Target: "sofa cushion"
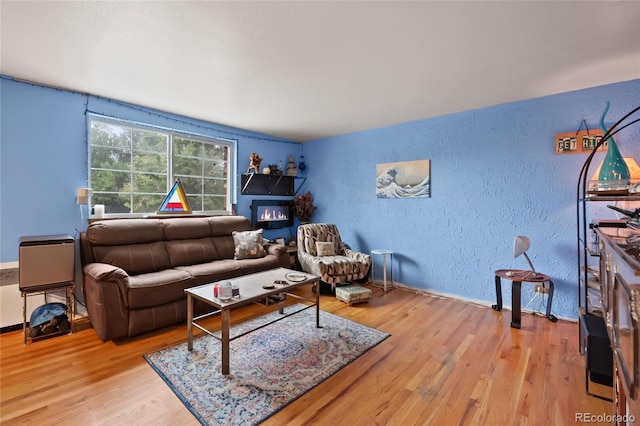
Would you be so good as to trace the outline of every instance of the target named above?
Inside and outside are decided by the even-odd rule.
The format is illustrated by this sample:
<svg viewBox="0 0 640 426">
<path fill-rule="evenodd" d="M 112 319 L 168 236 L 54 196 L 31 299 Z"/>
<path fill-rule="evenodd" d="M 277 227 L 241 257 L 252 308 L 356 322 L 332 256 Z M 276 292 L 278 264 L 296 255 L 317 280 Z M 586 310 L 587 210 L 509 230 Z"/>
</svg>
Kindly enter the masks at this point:
<svg viewBox="0 0 640 426">
<path fill-rule="evenodd" d="M 238 260 L 245 259 L 251 259 L 264 257 L 266 254 L 263 244 L 263 230 L 261 229 L 254 231 L 233 231 L 232 235 L 234 240 L 235 248 L 234 255 L 234 259 Z"/>
<path fill-rule="evenodd" d="M 170 260 L 165 245 L 164 241 L 152 242 L 154 243 L 135 244 L 119 246 L 118 245 L 94 246 L 93 250 L 94 256 L 96 262 L 105 263 L 120 267 L 130 275 L 160 271 L 171 267 Z"/>
<path fill-rule="evenodd" d="M 231 259 L 223 259 L 207 263 L 176 267 L 175 269 L 188 273 L 193 277 L 195 285 L 199 285 L 211 283 L 224 279 L 229 279 L 238 276 L 242 274 L 240 264 L 239 262 Z"/>
<path fill-rule="evenodd" d="M 128 331 L 127 335 L 132 336 L 147 332 L 182 321 L 186 318 L 186 298 L 181 301 L 175 301 L 167 304 L 140 309 L 134 309 L 129 311 Z"/>
<path fill-rule="evenodd" d="M 207 218 L 210 225 L 210 235 L 213 237 L 226 236 L 230 236 L 233 231 L 248 231 L 252 229 L 249 219 L 243 216 L 217 216 Z"/>
<path fill-rule="evenodd" d="M 217 258 L 217 253 L 211 238 L 207 237 L 205 238 L 169 241 L 165 242 L 170 262 L 173 267 L 187 265 L 210 262 Z"/>
<path fill-rule="evenodd" d="M 138 309 L 156 306 L 164 304 L 187 297 L 183 290 L 196 284 L 188 272 L 175 269 L 167 269 L 162 271 L 136 275 L 129 277 L 129 288 L 127 297 L 128 303 L 130 309 Z"/>
<path fill-rule="evenodd" d="M 234 259 L 235 246 L 233 237 L 229 234 L 228 236 L 223 236 L 211 237 L 217 254 L 217 259 Z"/>
<path fill-rule="evenodd" d="M 139 244 L 160 241 L 164 240 L 164 235 L 162 223 L 157 219 L 118 219 L 116 220 L 105 220 L 93 222 L 89 225 L 86 232 L 87 238 L 91 244 L 100 246 L 111 245 L 116 246 L 132 244 Z"/>
<path fill-rule="evenodd" d="M 272 255 L 267 255 L 261 258 L 247 259 L 235 261 L 240 265 L 241 271 L 241 275 L 245 275 L 270 269 L 277 268 L 281 266 L 280 261 L 278 256 Z"/>
<path fill-rule="evenodd" d="M 206 218 L 167 218 L 162 221 L 162 224 L 164 232 L 164 238 L 167 240 L 185 240 L 205 238 L 211 236 L 210 221 Z"/>
</svg>

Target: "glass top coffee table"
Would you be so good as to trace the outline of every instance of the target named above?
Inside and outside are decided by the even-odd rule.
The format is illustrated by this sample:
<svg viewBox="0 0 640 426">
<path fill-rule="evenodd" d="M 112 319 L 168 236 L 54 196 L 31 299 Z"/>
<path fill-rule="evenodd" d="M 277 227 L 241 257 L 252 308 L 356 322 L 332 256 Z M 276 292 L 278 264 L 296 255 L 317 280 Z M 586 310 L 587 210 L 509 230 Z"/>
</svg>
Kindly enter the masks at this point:
<svg viewBox="0 0 640 426">
<path fill-rule="evenodd" d="M 316 327 L 320 329 L 319 315 L 320 307 L 318 286 L 319 288 L 320 276 L 283 268 L 278 268 L 234 278 L 229 280 L 232 284 L 238 286 L 240 295 L 224 301 L 214 296 L 214 283 L 207 284 L 186 289 L 187 299 L 187 316 L 188 350 L 193 350 L 193 327 L 196 327 L 208 334 L 221 341 L 222 351 L 222 374 L 229 375 L 229 342 L 267 325 L 312 307 L 316 307 Z M 275 320 L 256 328 L 247 331 L 232 338 L 230 336 L 230 314 L 232 310 L 247 304 L 266 300 L 271 296 L 277 296 L 284 293 L 303 301 L 307 306 L 290 313 L 284 314 L 284 296 L 278 303 L 280 316 Z M 201 325 L 197 321 L 219 314 L 221 315 L 221 331 L 217 334 Z M 315 300 L 302 297 L 288 292 L 301 286 L 317 283 L 315 295 Z M 193 315 L 193 307 L 195 298 L 217 309 L 212 312 L 195 317 Z"/>
</svg>

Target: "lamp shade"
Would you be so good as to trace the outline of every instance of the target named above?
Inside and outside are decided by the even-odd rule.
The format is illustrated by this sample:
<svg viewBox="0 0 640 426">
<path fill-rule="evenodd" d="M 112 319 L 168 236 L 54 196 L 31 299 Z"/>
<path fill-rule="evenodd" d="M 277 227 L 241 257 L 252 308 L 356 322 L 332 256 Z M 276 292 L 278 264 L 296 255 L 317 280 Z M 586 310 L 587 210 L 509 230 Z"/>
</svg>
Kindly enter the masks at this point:
<svg viewBox="0 0 640 426">
<path fill-rule="evenodd" d="M 530 247 L 530 240 L 528 237 L 524 236 L 517 236 L 514 240 L 513 250 L 514 254 L 514 258 L 516 258 L 526 252 Z"/>
<path fill-rule="evenodd" d="M 77 204 L 87 204 L 89 203 L 89 199 L 92 195 L 92 191 L 93 192 L 91 188 L 78 188 L 77 192 L 76 201 Z"/>
</svg>

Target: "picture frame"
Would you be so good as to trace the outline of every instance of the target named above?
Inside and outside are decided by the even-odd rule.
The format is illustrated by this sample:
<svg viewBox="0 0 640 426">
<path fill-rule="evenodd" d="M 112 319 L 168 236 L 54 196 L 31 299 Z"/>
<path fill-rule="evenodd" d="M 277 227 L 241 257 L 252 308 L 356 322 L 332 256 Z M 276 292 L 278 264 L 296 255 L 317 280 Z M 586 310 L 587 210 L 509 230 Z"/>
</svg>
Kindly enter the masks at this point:
<svg viewBox="0 0 640 426">
<path fill-rule="evenodd" d="M 422 160 L 405 161 L 386 163 L 381 163 L 376 165 L 376 194 L 377 198 L 401 199 L 416 198 L 431 198 L 431 191 L 430 178 L 431 162 L 430 158 Z"/>
</svg>

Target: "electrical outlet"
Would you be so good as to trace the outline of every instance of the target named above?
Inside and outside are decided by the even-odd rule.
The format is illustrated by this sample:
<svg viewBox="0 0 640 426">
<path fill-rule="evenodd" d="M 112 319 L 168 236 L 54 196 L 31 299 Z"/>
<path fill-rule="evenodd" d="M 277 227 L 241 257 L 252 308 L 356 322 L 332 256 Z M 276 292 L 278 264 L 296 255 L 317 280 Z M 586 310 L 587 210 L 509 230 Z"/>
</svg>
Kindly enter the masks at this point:
<svg viewBox="0 0 640 426">
<path fill-rule="evenodd" d="M 542 284 L 536 284 L 535 286 L 535 290 L 534 290 L 536 293 L 547 294 L 549 293 L 549 287 L 545 286 Z"/>
</svg>

